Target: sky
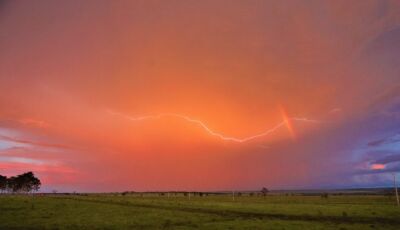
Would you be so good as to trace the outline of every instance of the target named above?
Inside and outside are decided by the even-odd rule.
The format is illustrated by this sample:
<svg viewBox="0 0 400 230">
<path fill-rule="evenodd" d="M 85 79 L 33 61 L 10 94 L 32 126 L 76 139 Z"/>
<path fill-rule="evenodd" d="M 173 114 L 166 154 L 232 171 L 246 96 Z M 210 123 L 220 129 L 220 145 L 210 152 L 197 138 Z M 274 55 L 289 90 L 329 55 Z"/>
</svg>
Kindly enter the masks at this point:
<svg viewBox="0 0 400 230">
<path fill-rule="evenodd" d="M 83 1 L 8 1 L 0 0 L 0 174 L 10 176 L 32 170 L 42 181 L 42 191 L 88 192 L 186 190 L 209 191 L 231 190 L 286 189 L 374 187 L 392 186 L 392 172 L 400 172 L 400 2 L 395 0 L 360 1 L 354 0 L 317 1 L 283 0 L 213 0 L 195 1 L 191 0 Z"/>
</svg>

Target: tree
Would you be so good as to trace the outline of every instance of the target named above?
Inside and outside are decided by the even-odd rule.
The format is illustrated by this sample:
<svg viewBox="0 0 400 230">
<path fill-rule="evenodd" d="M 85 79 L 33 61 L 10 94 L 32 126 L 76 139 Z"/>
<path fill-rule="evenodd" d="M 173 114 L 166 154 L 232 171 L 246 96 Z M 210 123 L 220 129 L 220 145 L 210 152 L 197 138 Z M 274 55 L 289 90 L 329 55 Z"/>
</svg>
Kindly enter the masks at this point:
<svg viewBox="0 0 400 230">
<path fill-rule="evenodd" d="M 13 176 L 7 179 L 7 189 L 8 193 L 13 193 L 17 191 L 18 189 L 16 178 L 17 177 Z"/>
<path fill-rule="evenodd" d="M 22 192 L 30 193 L 29 192 L 37 191 L 40 189 L 41 183 L 39 179 L 34 176 L 33 172 L 28 172 L 18 176 L 17 179 L 19 176 L 22 184 L 22 186 L 21 184 Z"/>
<path fill-rule="evenodd" d="M 0 189 L 3 193 L 7 188 L 7 177 L 5 176 L 0 175 Z"/>
<path fill-rule="evenodd" d="M 263 187 L 261 191 L 262 195 L 265 196 L 269 193 L 269 190 L 267 188 Z"/>
<path fill-rule="evenodd" d="M 34 176 L 33 172 L 28 172 L 23 174 L 11 177 L 7 180 L 6 185 L 8 192 L 18 193 L 22 192 L 23 193 L 27 193 L 35 191 L 37 191 L 40 189 L 41 183 L 39 179 Z"/>
<path fill-rule="evenodd" d="M 34 177 L 32 180 L 32 191 L 36 192 L 39 191 L 39 190 L 41 186 L 41 182 L 38 178 Z"/>
</svg>

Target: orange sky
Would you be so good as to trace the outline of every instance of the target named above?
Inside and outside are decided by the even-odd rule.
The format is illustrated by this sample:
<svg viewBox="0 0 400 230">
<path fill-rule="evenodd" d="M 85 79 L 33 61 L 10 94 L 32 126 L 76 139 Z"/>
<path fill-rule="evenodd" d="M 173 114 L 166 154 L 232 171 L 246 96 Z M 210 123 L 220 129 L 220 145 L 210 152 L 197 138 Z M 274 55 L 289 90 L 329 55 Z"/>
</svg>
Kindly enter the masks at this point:
<svg viewBox="0 0 400 230">
<path fill-rule="evenodd" d="M 0 174 L 10 175 L 31 169 L 44 179 L 44 189 L 95 191 L 186 189 L 209 190 L 275 188 L 297 188 L 327 186 L 351 186 L 361 184 L 385 184 L 385 179 L 359 175 L 359 171 L 368 170 L 382 157 L 392 156 L 392 151 L 373 155 L 378 149 L 367 149 L 369 141 L 395 136 L 398 119 L 370 118 L 371 113 L 388 111 L 379 98 L 389 95 L 396 101 L 399 81 L 397 58 L 400 18 L 400 4 L 395 1 L 253 1 L 69 1 L 65 2 L 43 1 L 28 2 L 0 1 Z M 398 146 L 388 146 L 389 151 L 398 150 Z"/>
</svg>

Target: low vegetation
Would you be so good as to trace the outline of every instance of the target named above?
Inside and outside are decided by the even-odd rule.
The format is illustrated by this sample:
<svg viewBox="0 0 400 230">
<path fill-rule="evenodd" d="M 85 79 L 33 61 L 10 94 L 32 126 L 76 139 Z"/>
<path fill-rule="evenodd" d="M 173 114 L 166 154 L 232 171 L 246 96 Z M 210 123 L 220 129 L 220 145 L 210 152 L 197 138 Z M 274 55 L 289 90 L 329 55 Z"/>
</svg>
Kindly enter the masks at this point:
<svg viewBox="0 0 400 230">
<path fill-rule="evenodd" d="M 307 195 L 248 193 L 244 193 L 232 200 L 232 194 L 200 193 L 190 195 L 182 193 L 144 193 L 126 192 L 122 194 L 51 194 L 30 196 L 22 195 L 0 195 L 0 229 L 343 229 L 400 229 L 400 208 L 395 205 L 395 198 L 391 195 L 323 195 L 319 194 Z"/>
</svg>

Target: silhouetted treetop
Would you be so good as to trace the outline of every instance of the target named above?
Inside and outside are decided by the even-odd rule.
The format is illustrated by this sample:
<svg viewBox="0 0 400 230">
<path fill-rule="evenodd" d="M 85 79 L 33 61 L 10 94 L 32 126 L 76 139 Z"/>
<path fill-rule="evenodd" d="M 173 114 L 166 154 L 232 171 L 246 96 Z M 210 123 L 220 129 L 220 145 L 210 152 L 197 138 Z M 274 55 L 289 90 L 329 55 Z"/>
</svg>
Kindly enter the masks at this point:
<svg viewBox="0 0 400 230">
<path fill-rule="evenodd" d="M 34 172 L 27 172 L 22 174 L 8 178 L 4 176 L 0 175 L 0 190 L 15 193 L 27 193 L 40 190 L 41 182 L 33 173 Z"/>
</svg>

